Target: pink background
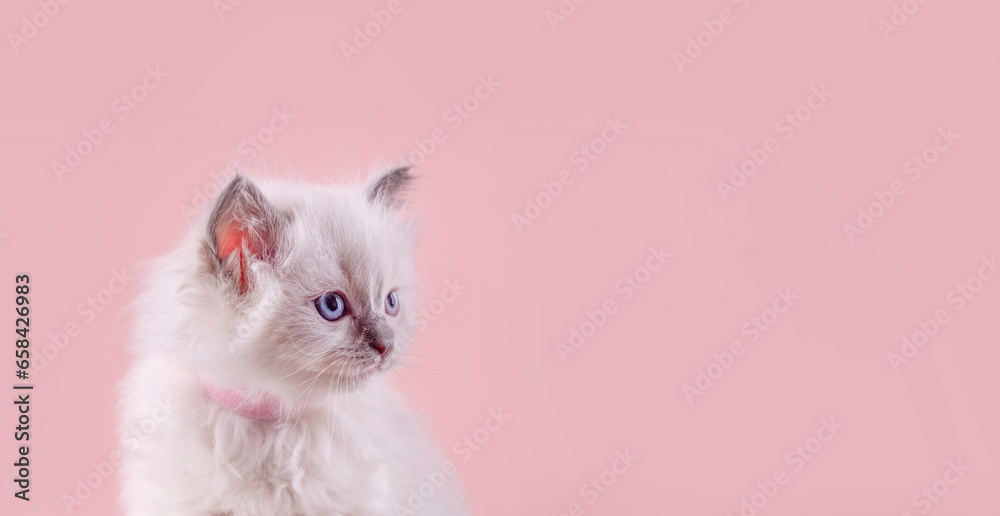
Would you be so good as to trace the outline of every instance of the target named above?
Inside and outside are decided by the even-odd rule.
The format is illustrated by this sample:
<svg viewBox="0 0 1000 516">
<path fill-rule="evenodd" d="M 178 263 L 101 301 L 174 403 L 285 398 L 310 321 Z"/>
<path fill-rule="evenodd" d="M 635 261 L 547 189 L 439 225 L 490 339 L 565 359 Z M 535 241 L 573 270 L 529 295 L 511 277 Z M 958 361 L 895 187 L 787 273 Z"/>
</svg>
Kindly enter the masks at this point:
<svg viewBox="0 0 1000 516">
<path fill-rule="evenodd" d="M 5 479 L 0 514 L 65 515 L 63 501 L 114 450 L 115 385 L 126 369 L 126 306 L 136 293 L 133 282 L 89 322 L 77 307 L 106 288 L 116 271 L 170 250 L 186 226 L 181 207 L 216 189 L 212 176 L 234 159 L 316 181 L 353 176 L 387 160 L 408 156 L 439 127 L 447 138 L 415 169 L 425 232 L 418 254 L 424 305 L 430 307 L 450 279 L 467 286 L 427 327 L 399 384 L 457 465 L 475 515 L 563 514 L 576 502 L 587 515 L 722 515 L 734 512 L 777 472 L 789 478 L 757 515 L 920 515 L 914 497 L 943 479 L 950 460 L 970 468 L 929 510 L 930 514 L 996 515 L 1000 510 L 1000 376 L 996 372 L 1000 281 L 988 282 L 960 309 L 948 292 L 978 273 L 981 259 L 999 252 L 996 160 L 999 71 L 996 2 L 931 1 L 884 39 L 878 24 L 892 17 L 894 1 L 585 2 L 553 29 L 545 14 L 559 2 L 403 2 L 387 26 L 348 62 L 341 50 L 388 0 L 349 3 L 245 1 L 220 18 L 211 1 L 153 3 L 118 1 L 69 2 L 27 42 L 0 47 L 0 289 L 12 326 L 14 274 L 32 273 L 32 349 L 39 350 L 70 323 L 81 329 L 33 379 L 32 503 L 15 502 Z M 724 203 L 716 184 L 771 137 L 779 149 Z M 907 190 L 852 244 L 842 228 L 898 179 Z M 106 117 L 115 128 L 61 183 L 51 167 Z M 609 298 L 618 310 L 564 363 L 555 348 Z M 949 320 L 897 373 L 887 357 L 941 309 Z M 512 418 L 464 462 L 451 449 L 500 406 Z M 690 404 L 683 391 L 735 340 L 745 352 Z M 520 233 L 511 220 L 566 169 L 574 180 Z M 779 288 L 800 296 L 753 344 L 740 329 L 770 306 Z M 650 246 L 662 247 L 673 256 L 629 299 L 614 287 L 646 262 Z M 948 127 L 960 136 L 916 182 L 903 169 Z M 628 127 L 583 171 L 572 156 L 616 117 Z M 579 490 L 627 449 L 637 460 L 593 502 Z M 821 86 L 833 94 L 789 139 L 777 123 Z M 798 471 L 785 456 L 819 433 L 824 417 L 844 426 Z M 259 154 L 240 156 L 239 144 L 268 126 L 275 108 L 295 116 Z M 169 73 L 122 121 L 114 100 L 142 83 L 147 66 Z M 114 472 L 72 514 L 117 515 Z M 452 105 L 475 93 L 480 76 L 502 83 L 456 128 L 448 117 Z M 41 8 L 35 1 L 17 0 L 0 7 L 0 29 L 15 34 Z M 682 72 L 672 57 L 707 29 L 724 29 Z M 14 410 L 3 408 L 2 479 L 12 475 Z"/>
</svg>

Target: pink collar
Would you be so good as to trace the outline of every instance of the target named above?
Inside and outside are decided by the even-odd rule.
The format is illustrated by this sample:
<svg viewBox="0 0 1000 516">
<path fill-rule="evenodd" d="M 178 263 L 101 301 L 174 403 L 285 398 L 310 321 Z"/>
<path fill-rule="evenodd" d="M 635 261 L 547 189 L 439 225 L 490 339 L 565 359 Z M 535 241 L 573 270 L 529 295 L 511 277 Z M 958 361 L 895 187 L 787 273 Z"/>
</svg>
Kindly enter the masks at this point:
<svg viewBox="0 0 1000 516">
<path fill-rule="evenodd" d="M 273 421 L 279 418 L 281 405 L 278 398 L 270 394 L 255 394 L 245 389 L 237 389 L 222 387 L 210 382 L 204 375 L 200 375 L 202 383 L 210 395 L 225 406 L 237 413 L 249 418 Z"/>
</svg>

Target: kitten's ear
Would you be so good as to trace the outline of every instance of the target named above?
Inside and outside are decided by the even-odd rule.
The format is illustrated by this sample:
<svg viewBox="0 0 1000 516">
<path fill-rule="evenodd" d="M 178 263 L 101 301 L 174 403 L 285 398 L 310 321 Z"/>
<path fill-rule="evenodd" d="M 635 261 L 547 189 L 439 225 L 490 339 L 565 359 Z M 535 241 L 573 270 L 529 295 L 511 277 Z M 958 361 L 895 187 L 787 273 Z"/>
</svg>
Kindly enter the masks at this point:
<svg viewBox="0 0 1000 516">
<path fill-rule="evenodd" d="M 386 173 L 374 175 L 369 181 L 367 187 L 367 197 L 370 202 L 391 207 L 398 207 L 403 201 L 407 189 L 414 179 L 409 173 L 410 167 L 398 167 L 390 170 Z"/>
<path fill-rule="evenodd" d="M 208 240 L 214 259 L 236 283 L 241 294 L 248 289 L 250 280 L 249 267 L 253 260 L 274 261 L 279 251 L 280 240 L 287 223 L 286 217 L 270 204 L 255 185 L 238 174 L 220 194 L 209 221 Z"/>
</svg>

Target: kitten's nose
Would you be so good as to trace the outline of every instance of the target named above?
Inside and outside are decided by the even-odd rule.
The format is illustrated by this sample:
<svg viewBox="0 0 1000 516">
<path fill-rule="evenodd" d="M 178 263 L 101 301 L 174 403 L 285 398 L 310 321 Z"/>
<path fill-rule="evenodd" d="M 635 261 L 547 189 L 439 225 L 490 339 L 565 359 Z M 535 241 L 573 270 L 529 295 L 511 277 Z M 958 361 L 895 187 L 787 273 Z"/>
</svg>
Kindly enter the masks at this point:
<svg viewBox="0 0 1000 516">
<path fill-rule="evenodd" d="M 390 335 L 387 339 L 382 339 L 376 338 L 369 342 L 370 347 L 374 349 L 383 357 L 388 354 L 393 346 L 393 339 Z"/>
<path fill-rule="evenodd" d="M 383 357 L 387 355 L 392 349 L 394 342 L 394 337 L 391 328 L 383 321 L 376 321 L 366 325 L 363 330 L 363 338 L 366 343 Z"/>
</svg>

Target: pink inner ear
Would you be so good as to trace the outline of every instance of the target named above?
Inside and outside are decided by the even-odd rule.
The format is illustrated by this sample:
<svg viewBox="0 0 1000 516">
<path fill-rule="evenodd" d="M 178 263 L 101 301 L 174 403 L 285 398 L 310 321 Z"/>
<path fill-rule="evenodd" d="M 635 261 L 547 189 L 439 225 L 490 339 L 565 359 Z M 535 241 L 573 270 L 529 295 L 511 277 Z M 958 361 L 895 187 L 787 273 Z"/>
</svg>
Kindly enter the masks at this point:
<svg viewBox="0 0 1000 516">
<path fill-rule="evenodd" d="M 221 259 L 227 259 L 234 251 L 241 251 L 243 242 L 247 235 L 246 229 L 241 225 L 235 222 L 230 222 L 220 233 L 218 248 L 218 257 Z"/>
<path fill-rule="evenodd" d="M 232 221 L 220 232 L 218 248 L 218 256 L 221 260 L 225 260 L 231 256 L 234 252 L 239 254 L 238 258 L 239 276 L 239 287 L 241 294 L 247 291 L 247 267 L 248 257 L 243 254 L 244 241 L 246 243 L 246 247 L 250 254 L 259 256 L 262 250 L 261 243 L 248 238 L 248 232 L 246 228 L 237 222 Z"/>
</svg>

